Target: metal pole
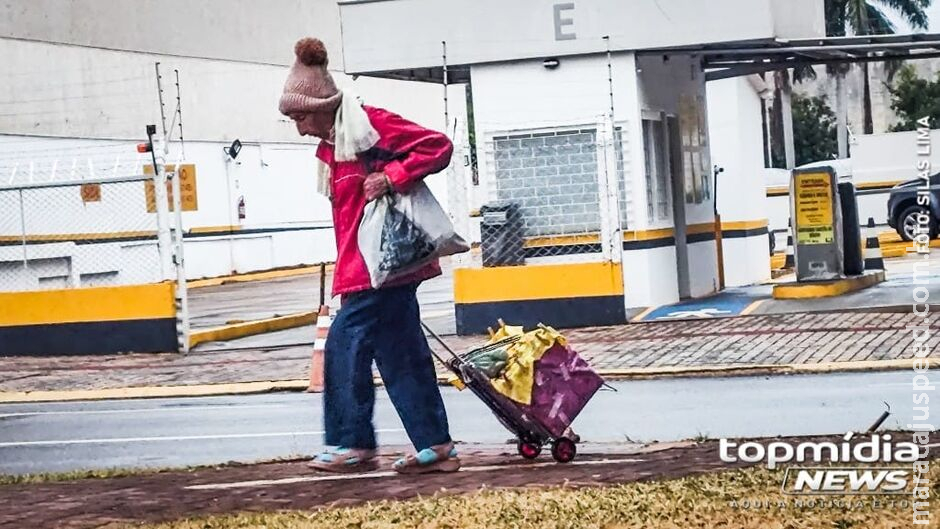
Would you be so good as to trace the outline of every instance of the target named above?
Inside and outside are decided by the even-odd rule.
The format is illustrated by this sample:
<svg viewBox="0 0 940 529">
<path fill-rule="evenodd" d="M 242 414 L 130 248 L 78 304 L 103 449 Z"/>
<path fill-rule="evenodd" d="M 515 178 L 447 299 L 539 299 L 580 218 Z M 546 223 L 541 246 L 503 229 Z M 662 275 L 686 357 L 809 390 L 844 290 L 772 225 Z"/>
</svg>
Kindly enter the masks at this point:
<svg viewBox="0 0 940 529">
<path fill-rule="evenodd" d="M 27 233 L 25 221 L 25 214 L 23 194 L 23 190 L 20 188 L 19 193 L 20 217 L 21 223 L 21 231 L 23 255 L 23 262 L 24 270 L 28 268 L 27 238 Z"/>
<path fill-rule="evenodd" d="M 445 124 L 444 131 L 446 134 L 450 127 L 449 124 L 449 111 L 448 92 L 449 76 L 447 60 L 447 46 L 446 41 L 442 41 L 443 59 L 443 76 L 444 98 L 444 110 Z"/>
<path fill-rule="evenodd" d="M 320 303 L 320 307 L 322 307 L 326 304 L 325 299 L 326 277 L 326 263 L 320 263 L 320 297 L 319 299 Z"/>
<path fill-rule="evenodd" d="M 610 40 L 609 36 L 604 36 L 603 38 L 606 44 L 606 48 L 608 72 L 609 91 L 610 103 L 610 116 L 612 123 L 615 119 L 614 104 L 614 96 L 612 72 L 612 58 L 610 46 Z"/>
<path fill-rule="evenodd" d="M 178 351 L 182 353 L 189 353 L 189 338 L 190 334 L 188 300 L 187 280 L 185 268 L 181 194 L 180 173 L 180 167 L 177 163 L 176 171 L 171 173 L 174 215 L 174 221 L 171 231 L 173 235 L 173 244 L 174 250 L 173 261 L 176 271 L 176 279 L 175 300 L 177 312 L 176 317 L 178 345 Z"/>
<path fill-rule="evenodd" d="M 226 208 L 228 215 L 229 224 L 228 230 L 229 232 L 228 243 L 230 259 L 230 269 L 232 273 L 235 273 L 236 268 L 234 256 L 234 224 L 235 220 L 231 209 L 233 198 L 231 182 L 230 166 L 232 162 L 231 158 L 226 155 L 224 162 L 226 183 L 226 201 L 227 205 Z"/>
<path fill-rule="evenodd" d="M 162 77 L 160 73 L 160 62 L 156 62 L 155 67 L 159 101 L 161 117 L 163 136 L 165 138 L 167 134 L 167 129 L 165 113 L 164 106 L 162 82 Z"/>
<path fill-rule="evenodd" d="M 836 72 L 836 92 L 837 103 L 836 107 L 837 117 L 837 135 L 838 155 L 840 159 L 848 158 L 849 154 L 848 149 L 847 119 L 847 112 L 846 103 L 847 99 L 846 88 L 843 76 L 841 72 Z"/>
<path fill-rule="evenodd" d="M 177 112 L 179 120 L 180 140 L 181 160 L 185 160 L 185 148 L 183 132 L 183 123 L 181 101 L 181 94 L 179 78 L 179 69 L 174 70 L 175 75 L 177 98 Z"/>
<path fill-rule="evenodd" d="M 782 83 L 781 97 L 783 124 L 783 133 L 785 156 L 787 169 L 791 170 L 796 166 L 792 109 L 792 87 L 788 70 L 780 70 L 778 78 Z"/>
<path fill-rule="evenodd" d="M 156 132 L 156 126 L 147 126 L 147 131 L 154 169 L 153 175 L 155 207 L 157 215 L 158 243 L 161 265 L 161 281 L 172 279 L 172 246 L 169 222 L 169 211 L 167 191 L 167 180 L 165 168 L 165 158 L 162 141 L 155 142 L 153 138 Z"/>
</svg>

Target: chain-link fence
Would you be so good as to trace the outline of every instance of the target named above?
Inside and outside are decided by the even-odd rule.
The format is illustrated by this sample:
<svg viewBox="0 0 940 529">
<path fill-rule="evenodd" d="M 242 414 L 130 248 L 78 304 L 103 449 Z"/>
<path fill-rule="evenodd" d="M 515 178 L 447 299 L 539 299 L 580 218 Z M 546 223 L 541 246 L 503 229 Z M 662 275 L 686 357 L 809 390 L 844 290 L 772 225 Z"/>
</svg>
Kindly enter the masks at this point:
<svg viewBox="0 0 940 529">
<path fill-rule="evenodd" d="M 25 291 L 155 283 L 166 279 L 161 251 L 170 251 L 158 245 L 158 213 L 154 206 L 152 178 L 142 175 L 73 182 L 49 182 L 0 186 L 0 291 Z"/>
<path fill-rule="evenodd" d="M 594 123 L 528 130 L 516 130 L 487 134 L 481 143 L 480 161 L 483 169 L 477 201 L 480 230 L 480 251 L 469 265 L 488 267 L 547 263 L 586 262 L 604 260 L 619 261 L 623 229 L 627 228 L 627 214 L 630 194 L 625 181 L 623 134 L 608 119 Z"/>
</svg>

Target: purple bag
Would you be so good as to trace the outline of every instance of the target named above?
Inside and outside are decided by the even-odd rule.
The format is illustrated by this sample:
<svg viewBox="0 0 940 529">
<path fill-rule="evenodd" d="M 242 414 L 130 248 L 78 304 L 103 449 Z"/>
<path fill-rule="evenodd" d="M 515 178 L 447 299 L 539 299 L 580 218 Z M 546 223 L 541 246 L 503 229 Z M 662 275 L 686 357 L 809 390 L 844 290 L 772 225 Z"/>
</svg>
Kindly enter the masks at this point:
<svg viewBox="0 0 940 529">
<path fill-rule="evenodd" d="M 561 437 L 584 407 L 603 384 L 603 380 L 573 349 L 556 343 L 534 364 L 534 382 L 531 403 L 527 405 L 519 405 L 525 414 L 541 423 L 554 437 Z"/>
</svg>

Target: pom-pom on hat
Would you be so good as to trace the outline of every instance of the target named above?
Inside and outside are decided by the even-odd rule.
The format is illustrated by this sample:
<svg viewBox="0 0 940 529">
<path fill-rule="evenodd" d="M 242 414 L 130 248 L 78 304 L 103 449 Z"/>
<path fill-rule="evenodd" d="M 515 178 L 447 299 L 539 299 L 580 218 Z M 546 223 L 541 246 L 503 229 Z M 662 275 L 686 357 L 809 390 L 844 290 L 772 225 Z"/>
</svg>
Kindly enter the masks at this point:
<svg viewBox="0 0 940 529">
<path fill-rule="evenodd" d="M 325 111 L 335 110 L 339 106 L 342 96 L 327 68 L 328 56 L 325 46 L 321 40 L 313 38 L 303 38 L 296 43 L 294 49 L 296 59 L 289 72 L 279 104 L 279 111 L 284 114 Z"/>
</svg>

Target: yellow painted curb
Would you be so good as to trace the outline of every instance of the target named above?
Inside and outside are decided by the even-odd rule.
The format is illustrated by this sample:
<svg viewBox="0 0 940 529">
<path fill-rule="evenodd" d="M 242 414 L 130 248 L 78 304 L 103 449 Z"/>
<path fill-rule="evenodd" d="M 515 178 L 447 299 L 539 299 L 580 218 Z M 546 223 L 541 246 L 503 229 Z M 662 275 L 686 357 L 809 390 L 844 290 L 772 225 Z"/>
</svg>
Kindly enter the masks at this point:
<svg viewBox="0 0 940 529">
<path fill-rule="evenodd" d="M 904 257 L 907 253 L 904 248 L 882 248 L 882 258 L 897 258 Z"/>
<path fill-rule="evenodd" d="M 217 341 L 226 341 L 259 334 L 316 324 L 318 311 L 310 311 L 291 315 L 228 325 L 192 332 L 190 336 L 190 348 L 194 347 L 202 343 Z"/>
<path fill-rule="evenodd" d="M 221 384 L 155 387 L 120 388 L 96 390 L 41 391 L 27 392 L 0 392 L 0 403 L 23 403 L 81 401 L 152 398 L 176 398 L 254 394 L 281 391 L 305 391 L 309 385 L 309 380 L 285 380 Z M 773 365 L 772 364 L 689 367 L 674 367 L 597 370 L 601 376 L 609 380 L 620 380 L 673 377 L 708 377 L 741 376 L 763 374 L 815 374 L 841 372 L 856 372 L 913 369 L 914 359 L 892 360 Z M 930 370 L 940 368 L 940 358 L 923 358 Z M 438 376 L 438 383 L 447 386 L 448 375 Z M 374 383 L 382 385 L 381 379 L 377 376 Z"/>
<path fill-rule="evenodd" d="M 896 241 L 882 242 L 880 241 L 879 245 L 882 251 L 884 257 L 900 257 L 909 253 L 914 253 L 914 243 L 898 240 Z M 934 248 L 940 248 L 940 239 L 934 239 L 929 242 L 929 247 Z M 913 250 L 910 252 L 907 249 Z"/>
<path fill-rule="evenodd" d="M 778 365 L 770 364 L 690 367 L 674 367 L 600 370 L 599 374 L 608 379 L 625 379 L 671 377 L 677 376 L 702 377 L 735 376 L 761 374 L 815 374 L 841 372 L 856 372 L 913 369 L 913 359 L 820 363 L 814 364 L 788 364 Z M 940 368 L 940 358 L 924 358 L 931 369 Z"/>
<path fill-rule="evenodd" d="M 868 272 L 860 276 L 831 281 L 776 284 L 773 289 L 773 298 L 778 299 L 808 299 L 838 296 L 846 293 L 860 290 L 885 281 L 885 274 L 883 270 Z"/>
<path fill-rule="evenodd" d="M 749 315 L 755 311 L 759 306 L 766 302 L 766 299 L 758 299 L 747 306 L 738 316 L 745 316 Z"/>
<path fill-rule="evenodd" d="M 234 275 L 212 278 L 188 281 L 186 286 L 191 289 L 195 289 L 234 283 L 252 282 L 314 274 L 319 273 L 320 265 L 315 265 L 296 268 L 275 270 Z M 326 268 L 327 272 L 333 271 L 334 265 L 329 263 Z"/>
<path fill-rule="evenodd" d="M 635 316 L 630 320 L 633 322 L 640 322 L 648 315 L 659 307 L 657 306 L 653 306 L 647 308 Z"/>
<path fill-rule="evenodd" d="M 140 387 L 91 390 L 43 391 L 25 392 L 0 392 L 0 403 L 12 403 L 85 401 L 119 399 L 158 398 L 175 398 L 262 393 L 275 391 L 306 390 L 309 384 L 308 380 L 294 380 L 292 381 L 271 381 L 225 384 L 216 384 L 158 387 Z"/>
</svg>

